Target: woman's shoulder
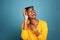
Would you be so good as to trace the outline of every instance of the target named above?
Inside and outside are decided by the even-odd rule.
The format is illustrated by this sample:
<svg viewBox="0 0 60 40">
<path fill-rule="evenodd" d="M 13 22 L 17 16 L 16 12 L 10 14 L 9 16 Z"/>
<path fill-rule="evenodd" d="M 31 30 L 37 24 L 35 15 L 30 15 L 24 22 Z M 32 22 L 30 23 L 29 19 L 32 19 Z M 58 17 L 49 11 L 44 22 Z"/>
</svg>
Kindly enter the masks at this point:
<svg viewBox="0 0 60 40">
<path fill-rule="evenodd" d="M 44 20 L 39 20 L 40 23 L 48 23 Z"/>
</svg>

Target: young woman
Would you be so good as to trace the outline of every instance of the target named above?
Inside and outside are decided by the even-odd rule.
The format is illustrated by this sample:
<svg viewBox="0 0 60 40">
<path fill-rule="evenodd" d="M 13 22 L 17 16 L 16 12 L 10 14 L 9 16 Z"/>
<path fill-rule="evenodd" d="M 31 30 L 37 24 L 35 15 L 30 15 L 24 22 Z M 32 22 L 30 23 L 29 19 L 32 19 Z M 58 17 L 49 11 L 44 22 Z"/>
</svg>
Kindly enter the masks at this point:
<svg viewBox="0 0 60 40">
<path fill-rule="evenodd" d="M 36 19 L 36 13 L 33 7 L 34 6 L 28 6 L 30 7 L 26 7 L 23 14 L 24 16 L 24 22 L 22 23 L 22 27 L 21 38 L 24 40 L 47 40 L 47 36 L 48 30 L 47 23 L 45 21 Z"/>
</svg>

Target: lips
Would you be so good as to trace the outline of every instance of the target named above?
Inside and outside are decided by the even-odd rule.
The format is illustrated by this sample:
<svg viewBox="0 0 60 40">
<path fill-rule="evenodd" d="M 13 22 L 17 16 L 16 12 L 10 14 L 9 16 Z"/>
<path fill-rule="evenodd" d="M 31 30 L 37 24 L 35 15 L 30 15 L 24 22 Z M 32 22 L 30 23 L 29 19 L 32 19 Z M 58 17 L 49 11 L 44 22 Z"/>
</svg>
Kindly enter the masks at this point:
<svg viewBox="0 0 60 40">
<path fill-rule="evenodd" d="M 35 15 L 36 16 L 35 12 L 34 14 L 33 12 L 32 15 L 33 17 Z"/>
</svg>

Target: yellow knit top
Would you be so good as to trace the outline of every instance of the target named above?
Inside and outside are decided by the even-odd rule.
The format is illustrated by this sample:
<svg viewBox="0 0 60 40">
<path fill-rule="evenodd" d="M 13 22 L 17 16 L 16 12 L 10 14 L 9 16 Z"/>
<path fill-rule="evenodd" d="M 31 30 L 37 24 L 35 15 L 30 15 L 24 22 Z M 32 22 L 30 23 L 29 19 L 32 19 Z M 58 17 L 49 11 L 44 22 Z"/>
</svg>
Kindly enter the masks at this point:
<svg viewBox="0 0 60 40">
<path fill-rule="evenodd" d="M 33 31 L 28 28 L 27 30 L 23 30 L 24 24 L 25 23 L 22 23 L 22 27 L 21 38 L 24 40 L 47 40 L 48 29 L 47 24 L 45 21 L 41 20 L 39 20 L 39 22 L 36 28 L 40 34 L 41 35 L 37 36 L 36 35 Z"/>
</svg>

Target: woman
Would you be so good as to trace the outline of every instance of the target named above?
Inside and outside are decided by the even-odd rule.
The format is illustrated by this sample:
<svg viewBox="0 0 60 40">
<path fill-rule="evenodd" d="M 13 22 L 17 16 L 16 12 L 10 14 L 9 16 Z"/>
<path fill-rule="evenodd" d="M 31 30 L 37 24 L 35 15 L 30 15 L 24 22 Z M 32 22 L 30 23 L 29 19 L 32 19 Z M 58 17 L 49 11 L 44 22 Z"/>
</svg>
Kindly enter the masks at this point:
<svg viewBox="0 0 60 40">
<path fill-rule="evenodd" d="M 22 24 L 22 29 L 21 36 L 23 40 L 47 40 L 47 35 L 48 31 L 47 24 L 45 21 L 36 19 L 36 13 L 33 7 L 34 6 L 28 6 L 30 7 L 26 7 L 23 14 L 24 14 L 24 22 Z"/>
</svg>

